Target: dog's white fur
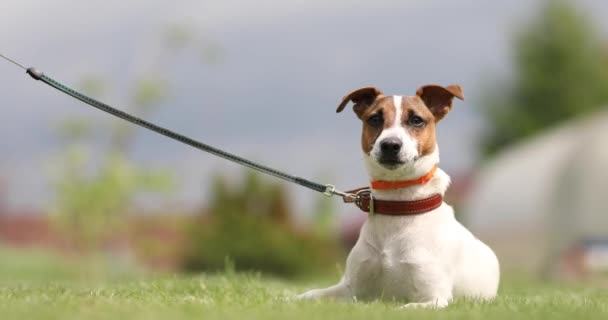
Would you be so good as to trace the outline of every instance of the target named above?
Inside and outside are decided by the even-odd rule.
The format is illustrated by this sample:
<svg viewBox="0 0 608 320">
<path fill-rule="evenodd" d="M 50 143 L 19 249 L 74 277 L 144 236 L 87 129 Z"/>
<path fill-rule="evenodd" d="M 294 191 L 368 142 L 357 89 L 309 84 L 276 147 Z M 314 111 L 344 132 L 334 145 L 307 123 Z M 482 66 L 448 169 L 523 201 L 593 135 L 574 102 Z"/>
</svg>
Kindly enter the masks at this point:
<svg viewBox="0 0 608 320">
<path fill-rule="evenodd" d="M 402 108 L 395 108 L 395 115 L 394 120 L 390 128 L 384 129 L 377 139 L 370 153 L 375 158 L 380 156 L 380 143 L 377 143 L 387 138 L 397 138 L 402 142 L 403 146 L 401 147 L 399 157 L 406 161 L 412 161 L 418 157 L 418 142 L 410 136 L 400 123 L 402 118 Z M 401 96 L 393 96 L 393 104 L 396 106 L 401 106 L 403 97 Z M 391 170 L 384 170 L 389 172 L 389 179 L 395 179 L 395 172 Z"/>
<path fill-rule="evenodd" d="M 452 207 L 444 203 L 438 208 L 422 215 L 400 216 L 371 215 L 362 227 L 359 238 L 348 257 L 344 276 L 339 283 L 328 288 L 311 290 L 296 297 L 302 299 L 326 297 L 338 299 L 397 299 L 409 302 L 405 307 L 445 308 L 453 297 L 467 297 L 487 300 L 495 297 L 499 283 L 499 266 L 497 258 L 491 249 L 475 237 L 455 219 Z M 417 143 L 400 124 L 401 96 L 394 96 L 394 103 L 398 115 L 393 126 L 382 131 L 369 155 L 365 154 L 365 164 L 371 180 L 397 180 L 414 179 L 427 173 L 439 160 L 439 151 L 437 145 L 432 153 L 418 158 Z M 373 196 L 378 199 L 399 201 L 423 199 L 438 193 L 444 194 L 450 183 L 450 177 L 439 168 L 432 179 L 427 184 L 392 190 L 373 190 Z M 384 167 L 377 162 L 379 142 L 388 137 L 398 137 L 403 144 L 400 154 L 405 163 L 401 168 L 391 170 Z"/>
</svg>

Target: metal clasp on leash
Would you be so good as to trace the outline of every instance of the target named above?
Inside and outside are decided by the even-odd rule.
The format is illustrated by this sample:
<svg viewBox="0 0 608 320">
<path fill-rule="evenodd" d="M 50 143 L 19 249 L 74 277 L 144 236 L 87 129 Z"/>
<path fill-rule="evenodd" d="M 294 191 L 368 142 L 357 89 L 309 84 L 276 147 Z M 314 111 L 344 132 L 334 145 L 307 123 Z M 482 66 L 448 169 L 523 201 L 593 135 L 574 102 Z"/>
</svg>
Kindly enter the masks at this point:
<svg viewBox="0 0 608 320">
<path fill-rule="evenodd" d="M 329 197 L 334 196 L 332 195 L 336 194 L 336 187 L 334 185 L 328 184 L 324 187 L 326 187 L 325 192 L 324 190 L 323 194 Z"/>
<path fill-rule="evenodd" d="M 363 211 L 369 210 L 370 215 L 375 215 L 375 203 L 373 197 L 371 193 L 371 189 L 367 188 L 360 188 L 362 189 L 353 190 L 346 193 L 342 193 L 344 203 L 353 203 Z M 364 200 L 369 200 L 368 207 L 364 207 Z"/>
<path fill-rule="evenodd" d="M 368 198 L 369 202 L 369 214 L 374 216 L 375 212 L 375 206 L 373 197 L 370 189 L 362 189 L 364 190 L 359 190 L 355 195 L 355 203 L 358 207 L 363 209 L 363 200 Z"/>
<path fill-rule="evenodd" d="M 345 192 L 343 192 L 336 190 L 336 187 L 330 184 L 326 184 L 326 190 L 322 193 L 329 197 L 336 195 L 340 195 L 345 203 L 353 203 L 363 210 L 363 199 L 367 198 L 369 201 L 369 214 L 374 216 L 375 212 L 375 205 L 374 200 L 371 194 L 371 189 L 367 188 Z"/>
<path fill-rule="evenodd" d="M 348 192 L 344 192 L 337 190 L 335 186 L 330 184 L 326 184 L 325 186 L 326 188 L 323 194 L 329 197 L 336 195 L 338 195 L 342 197 L 345 202 L 355 202 L 356 198 L 357 198 L 357 194 L 350 193 Z"/>
</svg>

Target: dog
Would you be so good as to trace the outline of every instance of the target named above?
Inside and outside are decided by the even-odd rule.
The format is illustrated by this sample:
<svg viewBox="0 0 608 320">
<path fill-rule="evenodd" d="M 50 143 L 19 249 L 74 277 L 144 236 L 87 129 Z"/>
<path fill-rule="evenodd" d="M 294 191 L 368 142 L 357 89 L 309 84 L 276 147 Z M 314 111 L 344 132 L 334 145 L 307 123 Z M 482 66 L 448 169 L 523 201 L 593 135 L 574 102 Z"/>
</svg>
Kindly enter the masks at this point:
<svg viewBox="0 0 608 320">
<path fill-rule="evenodd" d="M 496 296 L 499 284 L 499 263 L 495 253 L 455 219 L 453 208 L 440 199 L 435 209 L 423 213 L 400 215 L 371 214 L 362 227 L 358 240 L 347 258 L 345 272 L 339 283 L 328 288 L 311 290 L 297 296 L 297 299 L 328 298 L 350 300 L 395 300 L 408 302 L 403 307 L 436 308 L 445 308 L 454 297 L 464 297 L 482 300 L 491 300 Z M 436 141 L 436 124 L 445 117 L 452 108 L 454 98 L 464 100 L 461 87 L 457 85 L 446 86 L 426 85 L 419 88 L 414 96 L 387 96 L 375 87 L 366 87 L 358 89 L 345 96 L 337 109 L 338 114 L 352 101 L 355 114 L 363 123 L 361 145 L 368 176 L 372 182 L 371 196 L 378 201 L 410 202 L 438 195 L 443 196 L 450 183 L 450 177 L 436 166 L 439 162 L 439 151 Z M 374 187 L 374 182 L 383 187 Z"/>
</svg>

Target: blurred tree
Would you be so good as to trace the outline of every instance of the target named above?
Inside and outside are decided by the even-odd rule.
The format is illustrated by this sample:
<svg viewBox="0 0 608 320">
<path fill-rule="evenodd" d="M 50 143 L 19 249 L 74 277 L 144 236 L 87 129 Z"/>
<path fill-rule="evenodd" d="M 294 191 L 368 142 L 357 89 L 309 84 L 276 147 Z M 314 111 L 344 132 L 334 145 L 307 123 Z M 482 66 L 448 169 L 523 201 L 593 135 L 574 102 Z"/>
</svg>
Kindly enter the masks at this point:
<svg viewBox="0 0 608 320">
<path fill-rule="evenodd" d="M 88 251 L 98 249 L 110 234 L 120 233 L 121 227 L 125 227 L 124 218 L 135 196 L 144 191 L 163 192 L 171 191 L 173 184 L 173 175 L 169 170 L 149 169 L 133 164 L 129 159 L 129 152 L 132 148 L 136 131 L 140 127 L 118 120 L 112 121 L 109 129 L 95 121 L 72 118 L 64 121 L 59 127 L 58 136 L 66 147 L 59 159 L 54 180 L 56 195 L 54 214 L 58 226 L 69 235 L 80 250 Z M 185 27 L 180 29 L 169 27 L 158 53 L 145 52 L 156 60 L 145 71 L 135 76 L 128 94 L 129 105 L 132 112 L 144 118 L 152 112 L 167 98 L 169 83 L 161 76 L 162 62 L 170 60 L 169 54 L 177 54 L 179 50 L 186 48 L 188 44 L 194 44 L 196 49 L 200 46 L 190 35 L 192 31 Z M 88 75 L 82 78 L 80 86 L 82 90 L 95 97 L 102 96 L 107 89 L 106 83 L 100 76 Z M 91 144 L 95 144 L 96 152 L 92 152 Z"/>
<path fill-rule="evenodd" d="M 575 8 L 575 2 L 560 0 L 547 0 L 540 14 L 515 39 L 515 71 L 512 80 L 489 90 L 490 94 L 484 97 L 482 105 L 488 106 L 484 111 L 488 120 L 488 131 L 482 143 L 485 156 L 491 156 L 505 147 L 572 118 L 608 106 L 608 61 L 606 49 L 592 25 L 589 18 Z"/>
<path fill-rule="evenodd" d="M 328 233 L 322 235 L 296 228 L 291 219 L 288 195 L 283 184 L 265 181 L 256 173 L 249 171 L 240 185 L 230 186 L 224 178 L 219 176 L 214 179 L 210 203 L 209 212 L 201 212 L 201 222 L 191 226 L 188 249 L 184 259 L 184 269 L 191 270 L 222 271 L 226 269 L 237 270 L 261 271 L 284 276 L 293 276 L 309 273 L 318 273 L 328 270 L 343 255 L 336 237 Z"/>
<path fill-rule="evenodd" d="M 317 200 L 314 206 L 313 211 L 313 231 L 315 235 L 323 238 L 330 237 L 336 230 L 336 226 L 337 218 L 336 220 L 335 200 L 334 198 L 326 197 L 317 197 Z"/>
<path fill-rule="evenodd" d="M 65 120 L 59 128 L 59 137 L 64 142 L 65 150 L 58 162 L 54 185 L 56 193 L 56 203 L 53 211 L 57 226 L 71 237 L 72 242 L 79 250 L 88 251 L 98 249 L 102 244 L 103 240 L 124 230 L 124 216 L 134 196 L 143 191 L 169 191 L 172 185 L 172 174 L 167 170 L 142 169 L 130 163 L 128 159 L 128 151 L 132 143 L 133 128 L 122 123 L 117 123 L 109 130 L 101 130 L 110 142 L 105 148 L 97 144 L 96 149 L 101 149 L 100 156 L 94 159 L 92 150 L 87 146 L 95 142 L 96 122 L 73 118 Z M 150 109 L 162 99 L 161 89 L 148 85 L 153 80 L 146 82 L 138 82 L 133 94 L 133 107 L 139 110 Z M 85 76 L 81 83 L 82 90 L 91 95 L 98 96 L 102 95 L 105 88 L 103 80 L 94 76 Z"/>
<path fill-rule="evenodd" d="M 9 189 L 5 186 L 7 185 L 6 180 L 1 174 L 0 177 L 0 215 L 1 215 L 7 211 L 8 195 L 7 189 Z"/>
<path fill-rule="evenodd" d="M 80 250 L 87 251 L 98 249 L 104 239 L 112 234 L 120 233 L 125 225 L 124 215 L 134 196 L 143 191 L 169 191 L 172 184 L 170 171 L 160 170 L 141 169 L 129 163 L 123 155 L 117 154 L 108 154 L 101 159 L 102 164 L 93 175 L 87 174 L 91 160 L 90 153 L 87 148 L 79 144 L 67 146 L 65 153 L 61 158 L 62 164 L 55 181 L 56 198 L 55 217 L 59 227 L 70 235 L 73 244 Z"/>
</svg>

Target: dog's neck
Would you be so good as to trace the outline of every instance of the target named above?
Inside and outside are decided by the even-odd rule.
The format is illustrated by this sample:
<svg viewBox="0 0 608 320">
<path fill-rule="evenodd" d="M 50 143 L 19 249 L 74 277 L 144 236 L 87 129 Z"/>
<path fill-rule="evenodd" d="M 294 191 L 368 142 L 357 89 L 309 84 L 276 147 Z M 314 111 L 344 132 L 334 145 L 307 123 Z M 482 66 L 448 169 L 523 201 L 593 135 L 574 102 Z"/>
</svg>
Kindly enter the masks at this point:
<svg viewBox="0 0 608 320">
<path fill-rule="evenodd" d="M 365 158 L 365 162 L 369 177 L 373 180 L 396 181 L 417 179 L 431 171 L 435 165 L 439 163 L 439 151 L 436 145 L 433 152 L 420 158 L 411 164 L 395 170 L 389 170 L 381 166 L 367 155 Z M 381 200 L 402 201 L 407 201 L 424 199 L 436 194 L 444 195 L 450 183 L 450 177 L 443 171 L 438 168 L 433 177 L 428 182 L 407 187 L 387 190 L 371 190 L 374 197 Z"/>
</svg>

